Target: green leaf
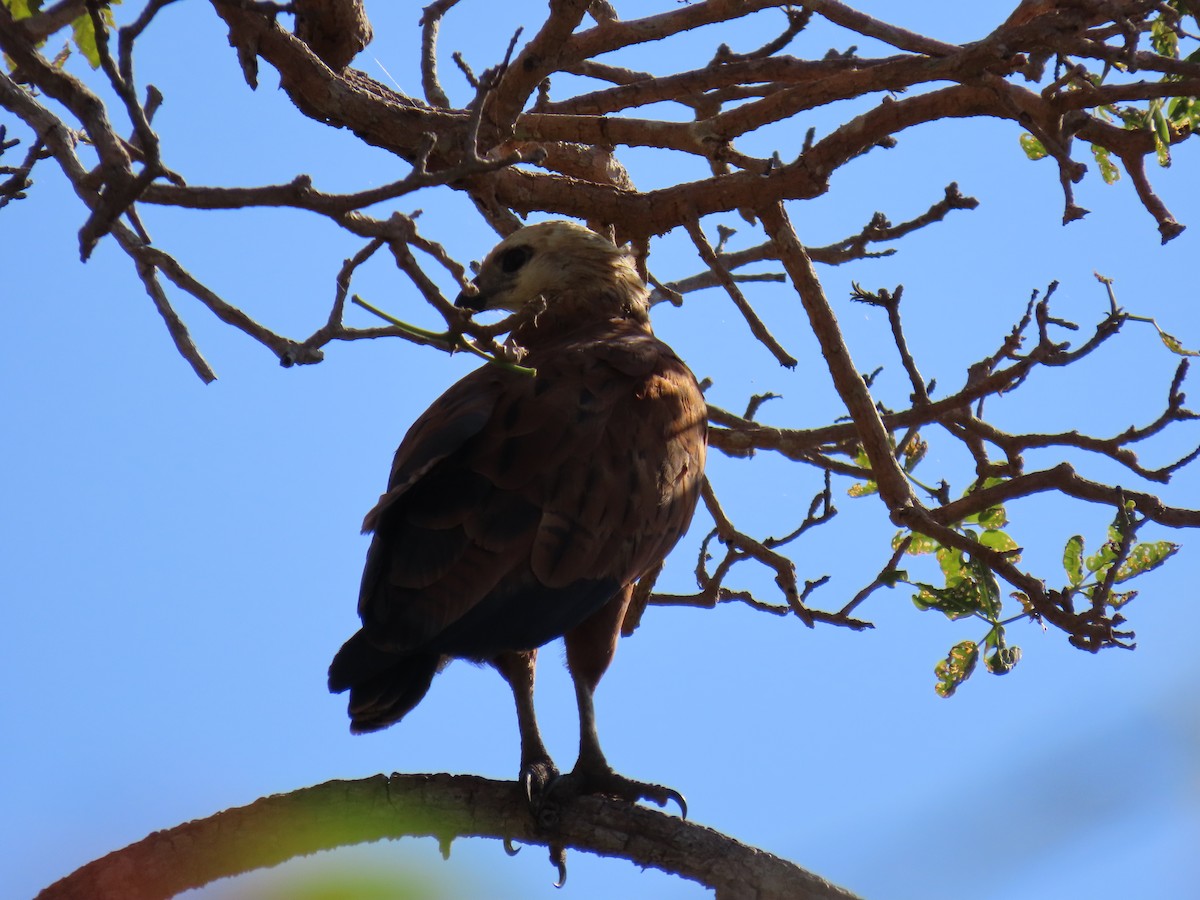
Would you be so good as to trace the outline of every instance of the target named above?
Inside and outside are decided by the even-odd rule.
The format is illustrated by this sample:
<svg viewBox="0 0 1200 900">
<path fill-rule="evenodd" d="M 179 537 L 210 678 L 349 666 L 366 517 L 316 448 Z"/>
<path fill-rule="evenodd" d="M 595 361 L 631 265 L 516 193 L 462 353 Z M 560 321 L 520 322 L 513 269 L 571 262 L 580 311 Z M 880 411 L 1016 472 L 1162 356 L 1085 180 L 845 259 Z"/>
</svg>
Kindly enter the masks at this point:
<svg viewBox="0 0 1200 900">
<path fill-rule="evenodd" d="M 86 12 L 71 22 L 72 33 L 75 44 L 94 70 L 100 67 L 100 57 L 94 25 L 91 15 Z M 115 17 L 112 7 L 119 4 L 121 0 L 111 0 L 111 2 L 100 8 L 99 13 L 103 23 L 110 30 L 115 27 Z"/>
<path fill-rule="evenodd" d="M 964 581 L 952 587 L 942 588 L 920 582 L 914 584 L 921 590 L 912 598 L 915 605 L 922 610 L 934 609 L 942 613 L 952 620 L 957 620 L 976 614 L 980 606 L 979 590 L 977 585 L 970 581 Z"/>
<path fill-rule="evenodd" d="M 987 528 L 1001 528 L 1009 522 L 1004 505 L 997 505 L 966 517 L 961 521 L 966 524 L 977 524 Z"/>
<path fill-rule="evenodd" d="M 1072 586 L 1078 586 L 1084 579 L 1082 555 L 1084 543 L 1082 536 L 1077 534 L 1068 539 L 1063 552 L 1063 565 Z"/>
<path fill-rule="evenodd" d="M 1019 549 L 1019 545 L 1005 532 L 998 529 L 989 528 L 981 534 L 979 540 L 982 545 L 997 552 L 1012 554 Z M 1019 556 L 1009 555 L 1009 560 L 1013 562 L 1019 561 Z"/>
<path fill-rule="evenodd" d="M 1131 551 L 1128 557 L 1118 568 L 1115 582 L 1119 583 L 1159 567 L 1180 549 L 1179 545 L 1166 541 L 1144 542 L 1136 544 Z"/>
<path fill-rule="evenodd" d="M 1151 25 L 1151 44 L 1155 52 L 1162 56 L 1178 59 L 1178 36 L 1160 15 Z"/>
<path fill-rule="evenodd" d="M 1097 580 L 1102 580 L 1106 575 L 1107 570 L 1115 560 L 1126 532 L 1132 525 L 1132 521 L 1129 511 L 1123 507 L 1119 507 L 1116 511 L 1113 522 L 1107 528 L 1107 539 L 1096 554 L 1085 558 L 1084 563 L 1089 573 L 1096 573 Z"/>
<path fill-rule="evenodd" d="M 1123 127 L 1127 130 L 1142 130 L 1149 127 L 1149 115 L 1147 111 L 1139 108 L 1125 106 L 1127 107 L 1114 107 L 1114 110 L 1122 121 Z"/>
<path fill-rule="evenodd" d="M 965 561 L 963 553 L 956 549 L 940 545 L 935 553 L 942 572 L 946 580 L 946 586 L 950 588 L 961 582 L 965 576 L 963 572 Z"/>
<path fill-rule="evenodd" d="M 922 583 L 915 583 L 921 589 L 918 593 L 913 595 L 912 600 L 915 606 L 922 611 L 926 611 L 932 608 L 936 608 L 937 600 L 935 593 L 938 589 Z"/>
<path fill-rule="evenodd" d="M 1167 106 L 1167 115 L 1172 124 L 1182 131 L 1195 130 L 1200 122 L 1200 98 L 1192 96 L 1174 97 Z"/>
<path fill-rule="evenodd" d="M 1157 161 L 1161 167 L 1169 167 L 1171 163 L 1170 151 L 1171 133 L 1170 124 L 1165 114 L 1163 100 L 1154 98 L 1149 105 L 1149 117 L 1155 144 Z"/>
<path fill-rule="evenodd" d="M 43 4 L 43 0 L 2 0 L 2 5 L 9 9 L 13 19 L 18 21 L 29 17 L 36 13 L 41 11 Z"/>
<path fill-rule="evenodd" d="M 1005 628 L 1001 625 L 995 625 L 989 630 L 985 636 L 984 642 L 987 649 L 995 649 L 1005 644 Z"/>
<path fill-rule="evenodd" d="M 976 609 L 981 612 L 991 621 L 995 621 L 1000 615 L 1002 608 L 1002 603 L 999 584 L 994 575 L 981 561 L 973 558 L 968 563 L 970 575 L 970 583 L 974 586 L 976 594 Z"/>
<path fill-rule="evenodd" d="M 1122 542 L 1126 536 L 1132 534 L 1137 523 L 1134 516 L 1137 504 L 1132 500 L 1125 500 L 1123 504 L 1116 508 L 1114 519 L 1108 530 L 1109 539 L 1118 543 Z"/>
<path fill-rule="evenodd" d="M 996 624 L 988 633 L 985 638 L 985 646 L 995 652 L 988 655 L 985 661 L 986 667 L 990 673 L 1000 675 L 1005 674 L 1013 668 L 1019 660 L 1021 655 L 1020 647 L 1008 647 L 1004 627 Z"/>
<path fill-rule="evenodd" d="M 1119 610 L 1135 598 L 1139 592 L 1135 591 L 1129 591 L 1127 592 L 1112 592 L 1109 597 L 1108 604 L 1113 610 Z"/>
<path fill-rule="evenodd" d="M 93 69 L 100 68 L 100 58 L 94 26 L 90 14 L 85 13 L 72 21 L 71 25 L 74 42 Z"/>
<path fill-rule="evenodd" d="M 1033 615 L 1036 613 L 1036 609 L 1029 597 L 1025 592 L 1015 591 L 1010 594 L 1013 599 L 1017 600 L 1026 614 Z"/>
<path fill-rule="evenodd" d="M 900 569 L 887 569 L 879 575 L 879 581 L 888 588 L 894 588 L 897 583 L 907 582 L 908 578 L 908 571 Z"/>
<path fill-rule="evenodd" d="M 1006 674 L 1012 670 L 1021 658 L 1021 651 L 1019 647 L 1002 646 L 986 658 L 985 663 L 986 668 L 991 674 L 1000 675 Z"/>
<path fill-rule="evenodd" d="M 892 541 L 892 549 L 896 550 L 907 535 L 912 538 L 906 551 L 906 555 L 922 555 L 935 552 L 939 546 L 938 542 L 929 536 L 914 532 L 899 531 Z"/>
<path fill-rule="evenodd" d="M 1107 184 L 1112 184 L 1121 179 L 1120 168 L 1112 161 L 1109 149 L 1097 144 L 1091 144 L 1093 156 L 1097 163 L 1103 181 Z"/>
<path fill-rule="evenodd" d="M 928 450 L 928 442 L 922 439 L 919 435 L 915 435 L 905 446 L 904 454 L 903 469 L 906 473 L 911 473 L 924 458 Z"/>
<path fill-rule="evenodd" d="M 1049 155 L 1040 141 L 1031 134 L 1025 133 L 1020 136 L 1019 141 L 1022 149 L 1030 160 L 1041 160 Z"/>
<path fill-rule="evenodd" d="M 953 646 L 947 657 L 935 666 L 935 672 L 938 682 L 935 686 L 935 690 L 943 699 L 952 696 L 960 685 L 971 675 L 978 661 L 979 652 L 977 643 L 967 640 Z"/>
<path fill-rule="evenodd" d="M 985 511 L 979 515 L 978 523 L 988 529 L 997 529 L 1001 528 L 1009 522 L 1004 505 L 998 505 Z"/>
<path fill-rule="evenodd" d="M 1200 351 L 1185 349 L 1179 339 L 1161 329 L 1154 323 L 1158 331 L 1160 338 L 1165 346 L 1173 353 L 1178 355 L 1191 357 L 1200 356 Z"/>
<path fill-rule="evenodd" d="M 1084 563 L 1089 573 L 1095 573 L 1098 579 L 1105 577 L 1105 572 L 1116 558 L 1118 547 L 1111 541 L 1106 541 L 1097 554 L 1085 558 Z"/>
<path fill-rule="evenodd" d="M 993 621 L 997 616 L 999 609 L 998 584 L 986 569 L 979 567 L 986 577 L 960 577 L 954 583 L 943 588 L 921 582 L 912 582 L 920 591 L 912 598 L 915 605 L 922 610 L 934 609 L 942 613 L 952 620 L 957 620 L 971 616 L 981 616 Z M 973 576 L 977 573 L 966 569 L 969 575 Z"/>
<path fill-rule="evenodd" d="M 850 497 L 856 498 L 870 495 L 878 492 L 878 485 L 873 481 L 854 483 L 848 488 L 847 492 Z"/>
</svg>

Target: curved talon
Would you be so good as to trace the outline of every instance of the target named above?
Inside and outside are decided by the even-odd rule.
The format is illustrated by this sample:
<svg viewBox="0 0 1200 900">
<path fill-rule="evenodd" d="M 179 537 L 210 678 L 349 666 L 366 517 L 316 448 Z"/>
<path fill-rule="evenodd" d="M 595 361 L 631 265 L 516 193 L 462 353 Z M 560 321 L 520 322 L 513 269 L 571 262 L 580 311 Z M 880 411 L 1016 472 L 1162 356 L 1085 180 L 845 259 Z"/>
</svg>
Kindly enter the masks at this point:
<svg viewBox="0 0 1200 900">
<path fill-rule="evenodd" d="M 680 810 L 680 816 L 682 820 L 686 820 L 688 811 L 686 799 L 680 792 L 670 788 L 665 788 L 666 798 L 674 801 L 678 806 Z M 661 805 L 665 806 L 665 802 Z"/>
<path fill-rule="evenodd" d="M 533 780 L 532 771 L 527 770 L 522 773 L 521 778 L 521 783 L 524 789 L 528 806 L 532 809 L 533 803 Z"/>
<path fill-rule="evenodd" d="M 556 804 L 548 803 L 553 787 L 561 777 L 557 769 L 549 759 L 523 764 L 519 777 L 519 781 L 525 797 L 527 807 L 536 822 L 541 818 L 543 810 Z"/>
<path fill-rule="evenodd" d="M 565 849 L 561 846 L 551 846 L 550 848 L 550 860 L 556 865 L 559 875 L 558 881 L 554 883 L 554 887 L 561 889 L 566 884 L 567 874 L 565 859 Z"/>
<path fill-rule="evenodd" d="M 506 835 L 503 839 L 503 846 L 506 854 L 511 857 L 515 856 L 520 852 L 521 848 L 514 845 L 512 839 Z"/>
</svg>

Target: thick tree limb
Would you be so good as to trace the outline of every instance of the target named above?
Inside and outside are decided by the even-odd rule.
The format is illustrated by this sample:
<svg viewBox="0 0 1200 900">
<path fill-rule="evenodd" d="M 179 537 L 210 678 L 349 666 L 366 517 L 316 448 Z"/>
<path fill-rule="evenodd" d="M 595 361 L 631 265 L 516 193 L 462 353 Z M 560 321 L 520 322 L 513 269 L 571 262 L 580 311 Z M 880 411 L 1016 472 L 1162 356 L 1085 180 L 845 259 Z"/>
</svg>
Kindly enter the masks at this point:
<svg viewBox="0 0 1200 900">
<path fill-rule="evenodd" d="M 406 836 L 435 836 L 447 852 L 455 838 L 482 837 L 547 846 L 548 836 L 537 831 L 520 785 L 468 775 L 393 775 L 350 781 L 334 781 L 280 795 L 275 795 L 149 836 L 85 866 L 39 893 L 38 900 L 164 900 L 191 888 L 322 850 Z M 581 797 L 562 811 L 560 826 L 552 838 L 570 847 L 674 873 L 712 888 L 720 900 L 775 898 L 791 900 L 852 900 L 854 895 L 780 858 L 745 845 L 708 828 L 648 809 L 598 797 Z"/>
</svg>

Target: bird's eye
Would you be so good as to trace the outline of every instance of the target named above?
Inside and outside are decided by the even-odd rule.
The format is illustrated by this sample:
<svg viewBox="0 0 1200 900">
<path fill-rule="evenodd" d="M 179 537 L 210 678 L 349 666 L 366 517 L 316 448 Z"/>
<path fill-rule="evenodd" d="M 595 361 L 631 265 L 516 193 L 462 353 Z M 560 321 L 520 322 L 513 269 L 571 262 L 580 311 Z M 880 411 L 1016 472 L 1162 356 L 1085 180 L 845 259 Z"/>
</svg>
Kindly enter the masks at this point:
<svg viewBox="0 0 1200 900">
<path fill-rule="evenodd" d="M 518 271 L 533 255 L 532 249 L 527 246 L 518 246 L 507 249 L 499 256 L 498 261 L 501 271 L 507 274 L 512 274 Z"/>
</svg>

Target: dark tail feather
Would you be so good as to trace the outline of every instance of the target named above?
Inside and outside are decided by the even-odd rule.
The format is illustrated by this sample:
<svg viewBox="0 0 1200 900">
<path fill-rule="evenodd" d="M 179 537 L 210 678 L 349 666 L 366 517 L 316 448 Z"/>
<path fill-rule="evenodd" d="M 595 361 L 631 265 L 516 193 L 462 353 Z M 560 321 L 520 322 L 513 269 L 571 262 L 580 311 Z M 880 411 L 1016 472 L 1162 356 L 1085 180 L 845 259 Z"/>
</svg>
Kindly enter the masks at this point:
<svg viewBox="0 0 1200 900">
<path fill-rule="evenodd" d="M 329 688 L 334 694 L 350 689 L 349 710 L 352 733 L 361 733 L 379 730 L 400 720 L 417 705 L 427 692 L 440 663 L 439 654 L 419 650 L 398 654 L 375 647 L 360 630 L 347 641 L 335 656 L 329 671 Z"/>
</svg>

